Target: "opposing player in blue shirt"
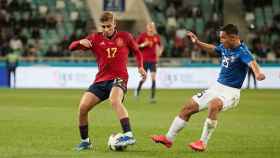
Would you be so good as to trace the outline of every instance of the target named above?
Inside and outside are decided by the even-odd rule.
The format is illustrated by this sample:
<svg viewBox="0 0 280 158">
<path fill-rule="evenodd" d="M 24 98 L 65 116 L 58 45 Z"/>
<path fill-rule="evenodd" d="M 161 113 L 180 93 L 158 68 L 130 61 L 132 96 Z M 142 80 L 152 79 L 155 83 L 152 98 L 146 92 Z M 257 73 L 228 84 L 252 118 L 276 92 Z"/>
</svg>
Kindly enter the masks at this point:
<svg viewBox="0 0 280 158">
<path fill-rule="evenodd" d="M 240 96 L 240 89 L 246 76 L 249 67 L 251 67 L 256 77 L 256 79 L 260 81 L 265 79 L 265 75 L 261 71 L 256 61 L 252 56 L 246 45 L 241 41 L 238 32 L 238 28 L 232 24 L 228 24 L 221 29 L 220 34 L 220 40 L 221 44 L 217 46 L 201 42 L 193 32 L 188 32 L 187 35 L 191 40 L 195 44 L 202 49 L 210 53 L 216 52 L 222 59 L 220 73 L 216 83 L 208 89 L 193 96 L 191 100 L 184 106 L 178 116 L 176 116 L 169 129 L 166 135 L 156 135 L 152 137 L 153 141 L 164 145 L 169 148 L 171 147 L 175 137 L 180 130 L 182 130 L 189 120 L 192 115 L 208 108 L 208 116 L 205 121 L 202 133 L 200 140 L 194 142 L 189 144 L 190 148 L 196 151 L 203 151 L 206 149 L 208 141 L 217 125 L 218 113 L 234 107 L 238 104 Z"/>
</svg>

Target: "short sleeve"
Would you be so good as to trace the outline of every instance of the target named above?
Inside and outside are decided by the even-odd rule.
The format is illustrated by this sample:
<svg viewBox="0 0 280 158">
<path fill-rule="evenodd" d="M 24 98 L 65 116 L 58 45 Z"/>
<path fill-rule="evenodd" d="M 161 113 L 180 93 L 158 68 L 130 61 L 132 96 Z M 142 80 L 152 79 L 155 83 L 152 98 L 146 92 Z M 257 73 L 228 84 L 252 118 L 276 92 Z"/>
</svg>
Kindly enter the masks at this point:
<svg viewBox="0 0 280 158">
<path fill-rule="evenodd" d="M 221 56 L 222 52 L 223 47 L 222 49 L 223 45 L 221 44 L 219 45 L 217 45 L 214 50 L 217 54 Z"/>
<path fill-rule="evenodd" d="M 251 52 L 249 51 L 251 50 L 246 49 L 245 50 L 241 52 L 240 57 L 241 61 L 246 64 L 249 64 L 252 60 L 253 62 L 254 58 Z"/>
</svg>

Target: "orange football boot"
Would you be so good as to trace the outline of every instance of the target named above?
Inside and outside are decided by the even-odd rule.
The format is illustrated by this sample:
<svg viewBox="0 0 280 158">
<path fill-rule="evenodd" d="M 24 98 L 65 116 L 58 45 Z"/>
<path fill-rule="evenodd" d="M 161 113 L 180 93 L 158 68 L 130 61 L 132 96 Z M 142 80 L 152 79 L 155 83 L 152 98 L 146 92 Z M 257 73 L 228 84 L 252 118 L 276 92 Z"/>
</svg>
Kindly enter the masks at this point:
<svg viewBox="0 0 280 158">
<path fill-rule="evenodd" d="M 160 143 L 164 145 L 165 147 L 170 148 L 171 148 L 171 147 L 173 143 L 169 140 L 167 138 L 165 135 L 155 135 L 151 137 L 152 139 L 155 143 Z"/>
<path fill-rule="evenodd" d="M 206 144 L 203 144 L 205 143 L 201 140 L 198 140 L 194 142 L 189 144 L 189 146 L 192 150 L 202 152 L 206 150 Z"/>
</svg>

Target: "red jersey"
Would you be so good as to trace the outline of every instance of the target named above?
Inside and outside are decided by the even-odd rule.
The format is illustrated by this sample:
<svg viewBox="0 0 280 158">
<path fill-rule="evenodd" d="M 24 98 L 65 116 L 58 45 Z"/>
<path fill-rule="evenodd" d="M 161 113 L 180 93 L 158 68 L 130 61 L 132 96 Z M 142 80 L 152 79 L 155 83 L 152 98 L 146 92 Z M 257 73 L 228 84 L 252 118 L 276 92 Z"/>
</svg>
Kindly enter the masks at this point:
<svg viewBox="0 0 280 158">
<path fill-rule="evenodd" d="M 160 36 L 158 35 L 154 35 L 150 36 L 145 32 L 143 33 L 141 33 L 137 39 L 137 43 L 140 45 L 145 42 L 147 41 L 149 44 L 143 48 L 141 49 L 143 57 L 143 61 L 146 62 L 152 62 L 156 63 L 157 62 L 157 58 L 156 47 L 157 45 L 161 45 L 160 38 Z"/>
<path fill-rule="evenodd" d="M 111 39 L 106 37 L 100 32 L 98 33 L 94 33 L 90 35 L 86 38 L 90 41 L 92 46 L 91 49 L 92 53 L 95 54 L 99 70 L 96 76 L 94 83 L 103 81 L 112 80 L 118 77 L 126 81 L 127 84 L 128 78 L 127 66 L 128 60 L 128 55 L 131 50 L 136 57 L 138 67 L 143 67 L 143 61 L 140 50 L 139 51 L 138 45 L 130 33 L 126 32 L 115 32 Z"/>
</svg>

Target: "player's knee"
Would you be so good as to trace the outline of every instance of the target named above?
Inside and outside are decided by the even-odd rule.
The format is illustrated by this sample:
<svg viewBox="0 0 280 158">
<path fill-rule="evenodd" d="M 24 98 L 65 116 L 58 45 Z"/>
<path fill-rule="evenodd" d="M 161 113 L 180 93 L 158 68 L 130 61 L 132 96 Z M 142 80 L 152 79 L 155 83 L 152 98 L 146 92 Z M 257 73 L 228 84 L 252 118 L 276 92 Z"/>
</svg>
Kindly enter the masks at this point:
<svg viewBox="0 0 280 158">
<path fill-rule="evenodd" d="M 184 106 L 180 113 L 180 116 L 183 118 L 188 118 L 193 114 L 198 112 L 199 111 L 198 104 L 193 101 L 191 101 L 191 102 Z"/>
<path fill-rule="evenodd" d="M 85 104 L 80 104 L 79 109 L 79 114 L 83 116 L 83 115 L 87 115 L 87 114 L 89 110 L 87 105 Z"/>
<path fill-rule="evenodd" d="M 213 113 L 215 113 L 219 112 L 222 108 L 223 105 L 222 102 L 218 101 L 216 102 L 214 102 L 210 103 L 209 107 L 209 111 Z"/>
<path fill-rule="evenodd" d="M 219 109 L 217 106 L 209 106 L 208 111 L 209 109 L 209 112 L 208 117 L 212 119 L 217 119 L 217 116 L 220 110 Z"/>
<path fill-rule="evenodd" d="M 121 100 L 113 98 L 109 98 L 109 100 L 112 106 L 119 106 L 117 105 L 121 104 Z"/>
<path fill-rule="evenodd" d="M 187 109 L 188 109 L 189 112 L 193 114 L 194 113 L 198 112 L 199 110 L 199 105 L 193 100 L 191 100 L 189 104 Z"/>
<path fill-rule="evenodd" d="M 193 106 L 185 106 L 183 109 L 184 112 L 189 115 L 193 114 L 196 110 Z"/>
</svg>

